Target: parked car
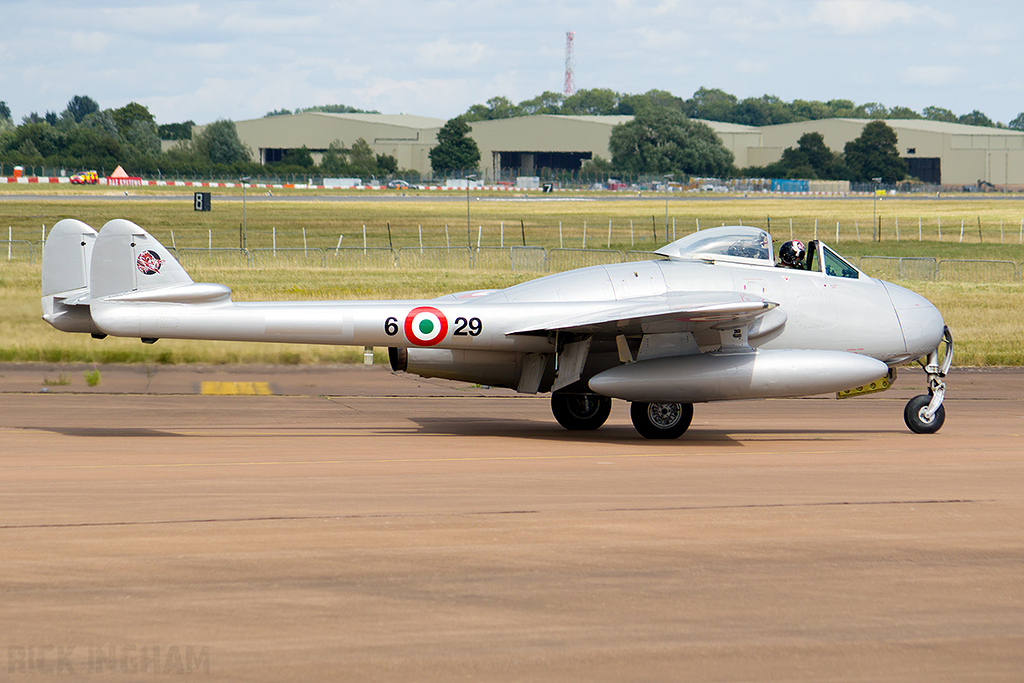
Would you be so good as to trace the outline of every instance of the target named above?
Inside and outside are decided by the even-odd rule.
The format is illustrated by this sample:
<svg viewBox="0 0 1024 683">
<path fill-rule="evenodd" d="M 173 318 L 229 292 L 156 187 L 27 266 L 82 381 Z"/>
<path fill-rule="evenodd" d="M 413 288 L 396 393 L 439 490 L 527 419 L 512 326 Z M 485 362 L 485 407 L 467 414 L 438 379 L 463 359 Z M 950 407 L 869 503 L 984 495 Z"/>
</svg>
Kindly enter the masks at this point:
<svg viewBox="0 0 1024 683">
<path fill-rule="evenodd" d="M 406 189 L 411 188 L 411 184 L 406 181 L 397 179 L 389 182 L 386 186 L 390 189 Z"/>
<path fill-rule="evenodd" d="M 70 184 L 98 184 L 98 173 L 94 170 L 77 173 L 70 178 Z"/>
</svg>

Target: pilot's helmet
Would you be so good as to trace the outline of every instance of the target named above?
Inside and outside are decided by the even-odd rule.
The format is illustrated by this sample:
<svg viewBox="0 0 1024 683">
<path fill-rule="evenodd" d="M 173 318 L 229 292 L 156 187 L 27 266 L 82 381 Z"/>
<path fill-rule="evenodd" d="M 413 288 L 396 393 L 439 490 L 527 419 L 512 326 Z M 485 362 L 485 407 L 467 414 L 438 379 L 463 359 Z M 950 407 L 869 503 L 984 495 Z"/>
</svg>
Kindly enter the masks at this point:
<svg viewBox="0 0 1024 683">
<path fill-rule="evenodd" d="M 803 243 L 799 240 L 793 240 L 785 242 L 780 248 L 779 253 L 781 262 L 786 266 L 795 267 L 801 266 L 803 260 L 806 255 L 806 249 Z"/>
</svg>

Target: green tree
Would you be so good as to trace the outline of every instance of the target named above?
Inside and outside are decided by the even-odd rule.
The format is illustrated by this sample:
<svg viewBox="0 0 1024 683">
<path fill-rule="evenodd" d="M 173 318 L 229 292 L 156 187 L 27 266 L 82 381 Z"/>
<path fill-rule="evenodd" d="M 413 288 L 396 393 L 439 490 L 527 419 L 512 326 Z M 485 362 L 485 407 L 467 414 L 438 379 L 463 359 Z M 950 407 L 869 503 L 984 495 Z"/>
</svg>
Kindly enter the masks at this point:
<svg viewBox="0 0 1024 683">
<path fill-rule="evenodd" d="M 349 171 L 354 177 L 367 178 L 377 175 L 377 168 L 376 157 L 368 142 L 362 138 L 358 138 L 353 144 L 348 153 L 348 159 Z"/>
<path fill-rule="evenodd" d="M 968 125 L 988 127 L 997 127 L 995 123 L 986 115 L 978 110 L 973 110 L 972 112 L 963 115 L 958 118 L 958 122 L 962 124 Z"/>
<path fill-rule="evenodd" d="M 638 112 L 632 121 L 617 125 L 612 130 L 609 146 L 612 153 L 612 164 L 617 169 L 634 173 L 718 176 L 730 174 L 734 158 L 732 153 L 726 149 L 710 127 L 703 123 L 691 121 L 680 112 L 665 107 Z"/>
<path fill-rule="evenodd" d="M 100 111 L 100 107 L 96 101 L 89 97 L 76 95 L 69 101 L 64 113 L 68 118 L 73 119 L 75 123 L 81 123 L 86 116 Z"/>
<path fill-rule="evenodd" d="M 53 156 L 59 151 L 61 143 L 59 134 L 53 127 L 44 122 L 22 124 L 17 128 L 14 142 L 14 146 L 19 149 L 24 148 L 28 154 L 33 152 L 43 158 Z M 41 163 L 42 159 L 36 162 Z"/>
<path fill-rule="evenodd" d="M 685 103 L 683 99 L 667 91 L 653 89 L 645 93 L 641 94 L 619 95 L 618 113 L 625 115 L 634 115 L 638 112 L 661 107 L 683 111 Z"/>
<path fill-rule="evenodd" d="M 0 121 L 12 122 L 12 114 L 10 109 L 6 101 L 0 101 Z"/>
<path fill-rule="evenodd" d="M 311 170 L 316 166 L 309 149 L 305 144 L 299 148 L 289 149 L 284 152 L 283 158 L 281 163 L 285 165 L 294 166 L 307 170 Z"/>
<path fill-rule="evenodd" d="M 308 112 L 331 113 L 336 113 L 343 114 L 347 113 L 368 114 L 381 114 L 376 110 L 365 110 L 341 104 L 333 104 L 329 105 L 320 105 L 304 108 L 299 108 L 295 110 L 295 114 Z M 281 110 L 282 113 L 286 113 L 288 110 Z"/>
<path fill-rule="evenodd" d="M 91 169 L 112 171 L 120 161 L 124 161 L 122 145 L 115 136 L 111 136 L 104 130 L 84 125 L 74 127 L 67 132 L 65 138 L 65 146 L 61 153 L 62 158 L 61 165 L 76 169 Z"/>
<path fill-rule="evenodd" d="M 557 93 L 550 91 L 546 91 L 534 98 L 519 103 L 518 107 L 522 114 L 526 116 L 548 114 L 560 114 L 564 97 L 561 93 Z"/>
<path fill-rule="evenodd" d="M 733 112 L 738 102 L 736 97 L 720 89 L 709 89 L 701 86 L 685 104 L 684 112 L 689 118 L 728 122 L 733 121 Z"/>
<path fill-rule="evenodd" d="M 795 121 L 819 120 L 832 117 L 833 115 L 831 108 L 825 103 L 820 101 L 814 101 L 794 100 L 791 105 L 791 111 Z"/>
<path fill-rule="evenodd" d="M 478 104 L 471 106 L 464 115 L 464 119 L 468 122 L 477 121 L 504 119 L 521 116 L 522 112 L 518 105 L 513 104 L 507 97 L 496 96 L 489 99 L 485 105 Z"/>
<path fill-rule="evenodd" d="M 448 121 L 440 130 L 437 137 L 438 145 L 432 148 L 428 154 L 434 173 L 447 173 L 463 170 L 476 170 L 480 160 L 480 153 L 478 145 L 469 135 L 471 129 L 468 123 L 459 116 Z"/>
<path fill-rule="evenodd" d="M 346 175 L 347 167 L 347 151 L 339 140 L 334 140 L 329 146 L 322 156 L 320 166 L 323 173 L 330 176 L 340 177 Z"/>
<path fill-rule="evenodd" d="M 922 113 L 925 119 L 930 120 L 944 122 L 957 122 L 957 117 L 951 110 L 934 106 L 928 106 L 923 109 Z"/>
<path fill-rule="evenodd" d="M 1016 116 L 1008 125 L 1009 129 L 1020 130 L 1024 130 L 1024 111 Z"/>
<path fill-rule="evenodd" d="M 765 169 L 765 175 L 776 177 L 815 179 L 842 179 L 845 175 L 845 170 L 836 154 L 827 146 L 821 133 L 810 132 L 802 135 L 796 148 L 791 147 L 784 150 L 781 160 Z"/>
<path fill-rule="evenodd" d="M 898 137 L 894 130 L 883 121 L 877 120 L 866 124 L 861 135 L 845 145 L 844 152 L 845 162 L 853 181 L 867 182 L 876 177 L 882 177 L 882 182 L 890 184 L 906 178 L 908 171 L 907 162 L 898 155 Z"/>
<path fill-rule="evenodd" d="M 376 175 L 381 176 L 392 175 L 398 172 L 398 162 L 396 157 L 386 154 L 376 154 L 376 161 L 377 171 Z"/>
<path fill-rule="evenodd" d="M 155 123 L 155 119 L 146 107 L 135 102 L 130 103 L 118 109 L 113 110 L 111 113 L 119 131 L 128 129 L 136 121 L 142 121 L 150 123 Z"/>
<path fill-rule="evenodd" d="M 759 98 L 748 98 L 737 104 L 733 111 L 731 122 L 754 126 L 764 126 L 791 122 L 794 118 L 791 109 L 776 96 L 765 95 Z"/>
<path fill-rule="evenodd" d="M 102 132 L 108 136 L 115 139 L 118 137 L 118 129 L 113 117 L 111 110 L 103 110 L 105 111 L 96 112 L 88 115 L 83 119 L 82 126 L 94 129 Z"/>
<path fill-rule="evenodd" d="M 895 106 L 889 110 L 889 114 L 888 118 L 893 119 L 920 119 L 924 117 L 909 107 L 901 106 Z"/>
<path fill-rule="evenodd" d="M 561 113 L 569 115 L 613 115 L 622 113 L 619 108 L 620 100 L 619 94 L 609 89 L 586 89 L 580 90 L 564 99 Z"/>
<path fill-rule="evenodd" d="M 826 105 L 831 112 L 829 118 L 852 118 L 859 117 L 857 105 L 851 100 L 841 99 L 834 99 L 827 102 Z"/>
<path fill-rule="evenodd" d="M 120 139 L 124 144 L 130 156 L 134 158 L 155 158 L 161 153 L 161 141 L 156 124 L 150 121 L 136 120 L 126 129 L 121 132 Z"/>
<path fill-rule="evenodd" d="M 249 150 L 243 145 L 238 136 L 236 127 L 233 121 L 221 119 L 206 126 L 201 133 L 193 138 L 197 155 L 199 160 L 214 164 L 227 165 L 248 162 L 250 158 Z"/>
<path fill-rule="evenodd" d="M 158 132 L 161 140 L 191 140 L 192 136 L 192 131 L 196 124 L 191 120 L 179 123 L 164 124 L 158 125 Z"/>
</svg>

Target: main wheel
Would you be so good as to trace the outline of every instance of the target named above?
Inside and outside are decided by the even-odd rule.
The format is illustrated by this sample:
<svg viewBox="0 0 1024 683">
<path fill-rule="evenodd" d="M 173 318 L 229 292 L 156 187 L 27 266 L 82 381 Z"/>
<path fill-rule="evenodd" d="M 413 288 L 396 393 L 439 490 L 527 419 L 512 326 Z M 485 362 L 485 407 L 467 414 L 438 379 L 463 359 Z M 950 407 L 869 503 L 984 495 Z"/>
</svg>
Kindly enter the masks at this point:
<svg viewBox="0 0 1024 683">
<path fill-rule="evenodd" d="M 925 418 L 924 413 L 932 398 L 927 395 L 920 395 L 911 399 L 906 406 L 904 412 L 904 420 L 912 432 L 923 434 L 929 434 L 937 432 L 943 426 L 945 413 L 944 408 L 941 404 L 929 420 Z"/>
<path fill-rule="evenodd" d="M 637 431 L 647 439 L 674 439 L 686 432 L 692 420 L 693 414 L 693 405 L 689 403 L 655 403 L 633 402 L 630 411 L 632 422 Z"/>
<path fill-rule="evenodd" d="M 553 415 L 560 425 L 569 430 L 594 430 L 602 426 L 606 422 L 611 410 L 612 398 L 592 393 L 579 394 L 554 392 L 551 397 L 551 407 Z"/>
</svg>

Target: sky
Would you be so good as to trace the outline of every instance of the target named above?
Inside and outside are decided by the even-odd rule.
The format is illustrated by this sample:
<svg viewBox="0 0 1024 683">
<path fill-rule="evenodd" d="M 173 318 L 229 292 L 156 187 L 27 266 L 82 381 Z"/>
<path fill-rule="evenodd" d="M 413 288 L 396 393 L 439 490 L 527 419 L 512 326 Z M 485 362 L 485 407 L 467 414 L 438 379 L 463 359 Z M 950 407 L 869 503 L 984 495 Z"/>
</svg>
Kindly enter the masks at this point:
<svg viewBox="0 0 1024 683">
<path fill-rule="evenodd" d="M 1024 111 L 1024 4 L 1016 0 L 723 0 L 642 2 L 629 0 L 480 0 L 268 1 L 148 2 L 109 0 L 0 0 L 0 101 L 6 101 L 16 123 L 30 112 L 63 111 L 74 95 L 90 96 L 103 108 L 117 108 L 133 101 L 145 105 L 160 123 L 257 119 L 270 111 L 328 104 L 448 119 L 498 95 L 517 103 L 545 92 L 564 90 L 566 31 L 574 31 L 575 88 L 605 88 L 634 95 L 658 88 L 687 99 L 700 87 L 719 88 L 742 99 L 770 94 L 787 101 L 844 99 L 920 109 L 935 105 L 962 114 L 977 110 L 1005 124 Z"/>
</svg>

